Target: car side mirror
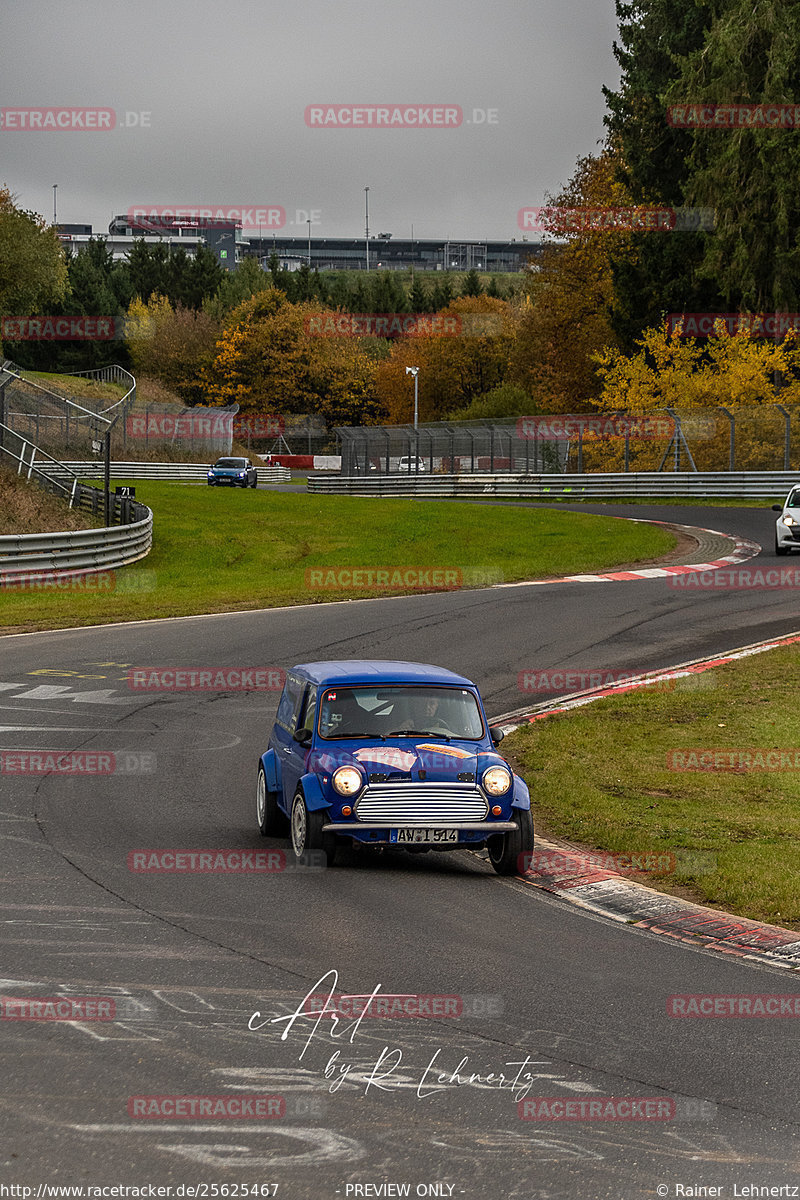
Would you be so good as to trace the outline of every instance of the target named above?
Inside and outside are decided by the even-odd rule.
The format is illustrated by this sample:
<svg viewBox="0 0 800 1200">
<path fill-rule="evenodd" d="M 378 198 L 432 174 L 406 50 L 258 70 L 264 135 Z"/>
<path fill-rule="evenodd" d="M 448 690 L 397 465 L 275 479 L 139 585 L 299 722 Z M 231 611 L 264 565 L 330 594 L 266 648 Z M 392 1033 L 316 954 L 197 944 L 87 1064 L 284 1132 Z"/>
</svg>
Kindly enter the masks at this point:
<svg viewBox="0 0 800 1200">
<path fill-rule="evenodd" d="M 313 739 L 313 731 L 307 728 L 303 728 L 296 731 L 293 735 L 293 740 L 306 749 L 311 746 Z"/>
<path fill-rule="evenodd" d="M 496 747 L 502 741 L 505 735 L 503 730 L 498 727 L 490 727 L 490 734 L 492 742 Z"/>
<path fill-rule="evenodd" d="M 773 504 L 772 507 L 772 511 L 778 512 L 782 512 L 783 510 L 783 506 L 781 505 L 777 505 Z"/>
</svg>

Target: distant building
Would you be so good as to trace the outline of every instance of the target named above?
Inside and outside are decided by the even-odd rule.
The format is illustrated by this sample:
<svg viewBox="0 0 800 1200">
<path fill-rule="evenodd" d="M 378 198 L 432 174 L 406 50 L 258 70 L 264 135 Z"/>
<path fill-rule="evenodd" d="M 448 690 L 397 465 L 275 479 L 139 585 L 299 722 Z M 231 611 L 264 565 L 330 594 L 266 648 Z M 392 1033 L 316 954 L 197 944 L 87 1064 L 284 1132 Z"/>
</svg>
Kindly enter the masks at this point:
<svg viewBox="0 0 800 1200">
<path fill-rule="evenodd" d="M 369 239 L 369 269 L 436 271 L 466 271 L 472 269 L 488 274 L 518 272 L 542 251 L 540 243 L 523 240 L 497 241 L 475 241 L 443 239 L 394 239 L 389 234 Z M 274 250 L 280 259 L 287 257 L 310 264 L 312 269 L 366 270 L 366 243 L 364 238 L 321 238 L 293 237 L 268 235 L 261 237 L 248 237 L 242 244 L 243 256 L 255 255 L 265 264 Z"/>
<path fill-rule="evenodd" d="M 223 269 L 232 270 L 246 257 L 256 257 L 265 268 L 274 252 L 282 268 L 296 271 L 305 263 L 318 270 L 365 270 L 367 266 L 367 246 L 364 238 L 315 238 L 271 235 L 245 237 L 239 224 L 204 225 L 202 219 L 188 219 L 140 217 L 134 220 L 126 213 L 111 219 L 107 234 L 92 234 L 92 225 L 62 224 L 57 226 L 60 240 L 76 250 L 83 248 L 92 237 L 102 238 L 115 259 L 125 258 L 137 239 L 165 244 L 170 249 L 179 247 L 192 257 L 200 244 L 205 244 L 214 252 Z M 395 239 L 389 234 L 380 234 L 369 241 L 369 270 L 467 271 L 473 269 L 485 275 L 520 271 L 541 252 L 541 244 L 523 239 L 506 241 L 434 239 Z"/>
</svg>

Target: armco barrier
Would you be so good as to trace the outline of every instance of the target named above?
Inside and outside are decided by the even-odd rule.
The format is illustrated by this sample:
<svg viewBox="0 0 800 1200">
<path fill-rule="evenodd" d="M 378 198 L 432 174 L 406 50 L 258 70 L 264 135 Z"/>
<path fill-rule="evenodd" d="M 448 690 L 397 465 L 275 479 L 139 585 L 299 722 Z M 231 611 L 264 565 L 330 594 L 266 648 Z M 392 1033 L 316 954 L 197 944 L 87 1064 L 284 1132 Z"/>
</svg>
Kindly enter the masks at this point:
<svg viewBox="0 0 800 1200">
<path fill-rule="evenodd" d="M 464 498 L 531 498 L 555 501 L 603 500 L 608 498 L 691 497 L 781 497 L 794 485 L 800 483 L 800 473 L 788 471 L 761 472 L 673 472 L 586 474 L 468 474 L 436 475 L 422 474 L 400 475 L 375 473 L 367 476 L 308 478 L 307 490 L 314 493 L 393 497 L 414 496 L 433 498 L 459 497 Z"/>
<path fill-rule="evenodd" d="M 111 479 L 148 479 L 166 481 L 186 481 L 206 479 L 210 463 L 173 463 L 112 461 L 110 465 Z M 72 461 L 61 464 L 71 473 L 84 478 L 99 478 L 103 472 L 103 463 L 99 461 Z M 271 467 L 257 466 L 258 484 L 291 482 L 291 472 L 288 468 L 277 466 Z"/>
<path fill-rule="evenodd" d="M 151 510 L 136 503 L 136 514 L 139 519 L 130 524 L 93 529 L 51 533 L 5 536 L 0 537 L 0 577 L 33 576 L 112 570 L 132 563 L 146 556 L 151 548 L 153 515 Z"/>
</svg>

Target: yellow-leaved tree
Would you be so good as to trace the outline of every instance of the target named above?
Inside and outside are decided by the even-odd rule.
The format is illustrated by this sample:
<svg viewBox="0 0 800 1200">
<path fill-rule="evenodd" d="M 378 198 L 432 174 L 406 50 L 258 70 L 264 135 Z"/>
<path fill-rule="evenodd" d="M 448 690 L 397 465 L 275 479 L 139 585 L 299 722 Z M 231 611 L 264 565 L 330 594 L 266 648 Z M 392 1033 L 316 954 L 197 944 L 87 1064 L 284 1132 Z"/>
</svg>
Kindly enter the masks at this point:
<svg viewBox="0 0 800 1200">
<path fill-rule="evenodd" d="M 216 348 L 213 362 L 205 374 L 209 403 L 221 405 L 238 404 L 242 412 L 277 413 L 318 413 L 329 423 L 353 424 L 375 419 L 381 413 L 374 394 L 374 362 L 355 338 L 319 336 L 316 332 L 321 305 L 290 302 L 282 290 L 271 288 L 256 294 L 233 310 L 226 320 Z"/>
<path fill-rule="evenodd" d="M 731 418 L 735 432 L 735 461 L 737 469 L 779 469 L 783 464 L 785 417 L 775 405 L 800 406 L 800 348 L 792 333 L 779 343 L 755 337 L 745 329 L 730 333 L 722 320 L 716 322 L 714 335 L 703 341 L 684 337 L 680 326 L 670 328 L 668 324 L 646 330 L 631 356 L 611 346 L 594 355 L 603 386 L 596 406 L 603 410 L 650 416 L 671 409 L 679 417 L 698 470 L 721 470 L 729 467 Z M 619 465 L 621 449 L 618 443 L 596 448 L 596 456 L 606 470 Z M 632 453 L 639 469 L 648 469 L 644 462 L 655 455 L 660 446 L 637 444 Z"/>
</svg>

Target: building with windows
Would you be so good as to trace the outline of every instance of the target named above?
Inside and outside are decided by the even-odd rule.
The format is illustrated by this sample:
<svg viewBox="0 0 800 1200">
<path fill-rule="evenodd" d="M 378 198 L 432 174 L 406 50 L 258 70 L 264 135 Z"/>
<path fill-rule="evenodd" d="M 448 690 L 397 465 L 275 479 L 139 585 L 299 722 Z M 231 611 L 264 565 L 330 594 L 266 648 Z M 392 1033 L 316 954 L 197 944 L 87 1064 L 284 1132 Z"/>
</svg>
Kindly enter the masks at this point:
<svg viewBox="0 0 800 1200">
<path fill-rule="evenodd" d="M 61 241 L 78 251 L 93 237 L 103 238 L 114 258 L 124 258 L 137 239 L 164 244 L 171 249 L 180 247 L 192 257 L 201 243 L 209 246 L 225 269 L 232 270 L 246 257 L 256 257 L 265 268 L 275 253 L 281 267 L 295 271 L 306 263 L 314 270 L 366 270 L 467 271 L 474 269 L 483 274 L 497 274 L 522 271 L 541 251 L 541 243 L 518 239 L 508 241 L 435 239 L 395 239 L 389 234 L 380 234 L 368 241 L 364 238 L 334 238 L 268 235 L 246 237 L 238 224 L 204 223 L 202 219 L 188 219 L 141 217 L 134 219 L 127 214 L 119 214 L 110 221 L 107 234 L 93 234 L 91 225 L 61 224 L 57 227 Z"/>
<path fill-rule="evenodd" d="M 394 239 L 389 235 L 380 235 L 367 241 L 364 237 L 357 238 L 285 237 L 277 235 L 248 237 L 243 248 L 243 255 L 255 255 L 266 265 L 272 253 L 277 253 L 279 260 L 290 258 L 300 263 L 309 263 L 312 269 L 327 270 L 335 269 L 359 270 L 367 268 L 367 244 L 369 255 L 369 269 L 436 271 L 466 271 L 473 269 L 487 274 L 519 272 L 541 252 L 541 243 L 523 239 L 506 241 L 475 241 L 443 239 Z"/>
</svg>

